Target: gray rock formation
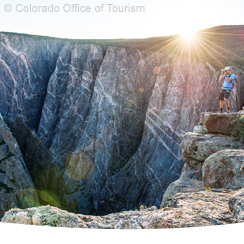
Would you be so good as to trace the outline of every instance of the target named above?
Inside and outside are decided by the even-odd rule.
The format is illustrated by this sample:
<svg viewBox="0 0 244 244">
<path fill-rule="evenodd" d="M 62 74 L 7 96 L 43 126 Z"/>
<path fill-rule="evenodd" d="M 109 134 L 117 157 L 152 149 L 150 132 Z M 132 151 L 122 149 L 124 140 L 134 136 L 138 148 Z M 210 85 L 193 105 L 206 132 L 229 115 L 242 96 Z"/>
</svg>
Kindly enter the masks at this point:
<svg viewBox="0 0 244 244">
<path fill-rule="evenodd" d="M 196 192 L 203 191 L 204 189 L 202 181 L 190 178 L 181 178 L 171 183 L 168 187 L 165 193 L 164 193 L 162 202 L 160 206 L 160 208 L 162 208 L 167 207 L 172 205 L 172 200 L 174 196 L 178 193 L 182 192 L 183 193 L 192 192 Z"/>
<path fill-rule="evenodd" d="M 39 38 L 35 36 L 22 35 L 7 33 L 0 33 L 0 90 L 1 96 L 0 105 L 0 111 L 4 119 L 13 114 L 23 116 L 24 120 L 31 129 L 37 129 L 39 123 L 43 105 L 47 90 L 48 82 L 55 68 L 57 59 L 60 51 L 63 45 L 64 41 L 52 38 Z"/>
<path fill-rule="evenodd" d="M 213 154 L 205 160 L 202 168 L 203 180 L 203 185 L 206 187 L 214 188 L 218 188 L 235 189 L 236 190 L 244 187 L 244 178 L 242 165 L 244 164 L 244 150 L 240 150 L 226 149 Z"/>
<path fill-rule="evenodd" d="M 183 139 L 181 144 L 182 150 L 182 157 L 184 161 L 185 162 L 192 166 L 196 170 L 200 171 L 202 170 L 202 166 L 205 160 L 214 153 L 225 149 L 242 149 L 243 147 L 243 143 L 239 141 L 232 137 L 226 136 L 219 134 L 220 135 L 208 134 L 202 134 L 190 132 L 186 133 Z"/>
<path fill-rule="evenodd" d="M 2 218 L 5 212 L 10 209 L 15 207 L 24 208 L 36 206 L 39 206 L 38 198 L 31 178 L 28 170 L 23 159 L 23 156 L 17 143 L 11 132 L 4 121 L 0 117 L 0 219 Z"/>
<path fill-rule="evenodd" d="M 122 210 L 133 209 L 142 205 L 159 207 L 163 194 L 170 183 L 179 178 L 183 165 L 180 144 L 185 133 L 192 130 L 203 111 L 214 111 L 218 109 L 218 96 L 222 86 L 216 82 L 220 72 L 208 64 L 182 57 L 170 58 L 160 52 L 154 52 L 133 48 L 91 44 L 82 42 L 14 34 L 0 33 L 0 90 L 2 97 L 0 104 L 0 111 L 5 119 L 19 115 L 35 135 L 33 148 L 38 148 L 33 156 L 38 162 L 33 165 L 31 150 L 21 146 L 23 153 L 28 151 L 25 161 L 33 178 L 38 174 L 43 176 L 42 182 L 48 182 L 46 187 L 40 190 L 53 191 L 57 198 L 66 203 L 62 208 L 81 213 L 97 213 L 101 214 Z M 239 110 L 242 105 L 240 98 L 242 84 L 240 81 L 232 93 L 230 99 L 232 110 Z M 54 166 L 56 176 L 52 178 L 49 174 L 43 174 L 46 168 L 42 155 L 46 155 L 49 163 Z M 240 76 L 244 73 L 233 66 L 233 72 Z M 22 146 L 29 140 L 22 141 L 15 133 Z M 39 139 L 42 147 L 35 146 Z M 49 194 L 43 198 L 51 199 Z"/>
<path fill-rule="evenodd" d="M 234 192 L 230 190 L 220 189 L 221 190 L 209 191 L 203 191 L 187 193 L 179 193 L 174 196 L 173 195 L 171 207 L 184 210 L 180 218 L 185 219 L 184 227 L 198 226 L 221 225 L 221 224 L 236 223 L 237 221 L 233 214 L 229 208 L 229 200 Z"/>
</svg>

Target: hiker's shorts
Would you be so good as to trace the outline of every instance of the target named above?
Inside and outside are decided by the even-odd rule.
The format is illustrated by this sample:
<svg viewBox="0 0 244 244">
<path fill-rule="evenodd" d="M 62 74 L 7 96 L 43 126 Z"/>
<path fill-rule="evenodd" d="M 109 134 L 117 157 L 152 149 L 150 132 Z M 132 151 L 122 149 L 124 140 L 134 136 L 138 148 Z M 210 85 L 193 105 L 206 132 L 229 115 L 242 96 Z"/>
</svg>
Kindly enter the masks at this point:
<svg viewBox="0 0 244 244">
<path fill-rule="evenodd" d="M 223 89 L 222 90 L 219 96 L 219 100 L 224 100 L 224 98 L 228 99 L 230 95 L 230 92 L 226 91 L 228 90 Z"/>
</svg>

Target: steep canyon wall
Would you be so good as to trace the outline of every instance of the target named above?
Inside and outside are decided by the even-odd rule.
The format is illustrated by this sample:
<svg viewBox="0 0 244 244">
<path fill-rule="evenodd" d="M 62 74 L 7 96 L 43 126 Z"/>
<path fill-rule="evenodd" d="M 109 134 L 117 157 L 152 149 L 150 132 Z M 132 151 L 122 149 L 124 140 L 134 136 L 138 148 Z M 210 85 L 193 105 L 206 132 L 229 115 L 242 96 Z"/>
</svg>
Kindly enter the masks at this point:
<svg viewBox="0 0 244 244">
<path fill-rule="evenodd" d="M 138 208 L 141 204 L 149 206 L 154 205 L 159 206 L 167 186 L 179 177 L 183 166 L 181 157 L 180 144 L 185 132 L 191 131 L 204 111 L 216 111 L 218 107 L 218 96 L 222 86 L 217 81 L 221 70 L 215 70 L 210 64 L 191 60 L 185 57 L 169 58 L 161 53 L 131 48 L 92 44 L 66 40 L 5 33 L 0 33 L 0 112 L 10 128 L 19 145 L 36 190 L 40 203 L 44 204 L 49 203 L 74 212 L 89 214 L 102 214 L 129 209 Z M 238 83 L 232 92 L 230 100 L 232 111 L 238 111 L 243 104 L 241 97 L 243 72 L 233 66 L 233 71 L 238 77 Z"/>
</svg>

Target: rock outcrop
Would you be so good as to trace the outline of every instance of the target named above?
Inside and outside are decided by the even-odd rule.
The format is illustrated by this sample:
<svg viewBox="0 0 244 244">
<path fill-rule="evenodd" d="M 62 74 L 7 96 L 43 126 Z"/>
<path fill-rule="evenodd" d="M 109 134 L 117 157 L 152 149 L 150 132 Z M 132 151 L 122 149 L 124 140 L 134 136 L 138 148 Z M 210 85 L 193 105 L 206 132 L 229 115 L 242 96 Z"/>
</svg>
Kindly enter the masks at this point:
<svg viewBox="0 0 244 244">
<path fill-rule="evenodd" d="M 171 183 L 164 195 L 161 207 L 164 207 L 170 205 L 174 195 L 179 192 L 198 192 L 200 188 L 211 189 L 229 189 L 236 190 L 241 189 L 244 185 L 243 165 L 244 161 L 243 152 L 244 154 L 244 144 L 240 136 L 242 133 L 239 120 L 243 118 L 244 112 L 242 111 L 236 113 L 217 114 L 213 113 L 202 113 L 199 124 L 194 129 L 195 132 L 190 132 L 186 133 L 181 143 L 182 153 L 182 157 L 185 162 L 185 165 L 180 178 L 176 182 Z"/>
<path fill-rule="evenodd" d="M 15 207 L 24 208 L 36 206 L 40 206 L 38 199 L 37 194 L 28 170 L 23 159 L 23 156 L 17 143 L 11 132 L 5 123 L 0 116 L 0 219 L 2 218 L 5 212 L 10 209 Z"/>
<path fill-rule="evenodd" d="M 181 144 L 182 148 L 182 157 L 184 161 L 190 165 L 195 169 L 199 171 L 203 170 L 202 169 L 202 166 L 205 160 L 214 153 L 215 153 L 221 150 L 228 149 L 242 149 L 243 147 L 243 143 L 239 141 L 235 140 L 235 138 L 218 134 L 217 135 L 213 134 L 206 134 L 202 135 L 197 133 L 189 132 L 190 133 L 186 133 L 183 139 Z"/>
<path fill-rule="evenodd" d="M 181 193 L 194 192 L 202 191 L 205 189 L 201 180 L 202 178 L 202 172 L 193 168 L 190 164 L 186 163 L 185 163 L 179 179 L 171 183 L 164 194 L 162 200 L 160 207 L 164 207 L 169 205 L 172 201 L 172 197 L 178 193 L 181 192 Z"/>
<path fill-rule="evenodd" d="M 186 132 L 192 131 L 203 111 L 213 111 L 218 109 L 218 95 L 222 86 L 216 82 L 221 72 L 208 63 L 183 57 L 174 57 L 157 52 L 106 44 L 85 43 L 79 40 L 75 41 L 6 33 L 0 33 L 0 91 L 2 95 L 0 102 L 0 111 L 6 120 L 19 115 L 31 132 L 23 125 L 25 133 L 17 131 L 13 123 L 9 125 L 15 134 L 38 194 L 41 203 L 57 206 L 70 211 L 87 214 L 104 214 L 124 210 L 134 209 L 142 205 L 159 207 L 164 193 L 170 183 L 178 179 L 183 167 L 180 144 Z M 243 105 L 240 96 L 243 84 L 241 78 L 231 94 L 230 99 L 232 111 L 237 110 Z M 231 139 L 218 147 L 224 149 L 230 144 L 239 149 L 238 144 Z M 191 164 L 195 170 L 200 171 L 193 163 L 201 165 L 205 158 L 193 159 Z M 243 77 L 243 70 L 233 66 L 233 72 L 239 77 Z M 199 140 L 219 141 L 219 137 L 205 138 Z M 37 150 L 32 153 L 32 148 Z"/>
</svg>

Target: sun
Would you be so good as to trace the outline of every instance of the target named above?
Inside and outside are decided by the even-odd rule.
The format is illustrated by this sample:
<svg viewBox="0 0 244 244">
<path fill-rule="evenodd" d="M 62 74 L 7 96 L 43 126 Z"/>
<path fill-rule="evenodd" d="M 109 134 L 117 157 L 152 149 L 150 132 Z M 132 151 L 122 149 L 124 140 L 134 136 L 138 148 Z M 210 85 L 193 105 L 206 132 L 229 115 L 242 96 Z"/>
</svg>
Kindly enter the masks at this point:
<svg viewBox="0 0 244 244">
<path fill-rule="evenodd" d="M 193 30 L 188 30 L 184 31 L 181 35 L 181 37 L 184 41 L 189 42 L 193 41 L 195 38 L 197 34 L 197 31 Z"/>
</svg>

